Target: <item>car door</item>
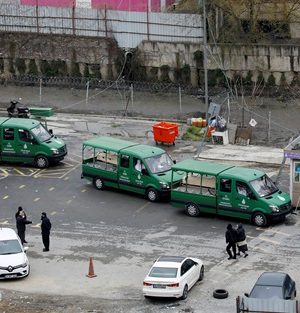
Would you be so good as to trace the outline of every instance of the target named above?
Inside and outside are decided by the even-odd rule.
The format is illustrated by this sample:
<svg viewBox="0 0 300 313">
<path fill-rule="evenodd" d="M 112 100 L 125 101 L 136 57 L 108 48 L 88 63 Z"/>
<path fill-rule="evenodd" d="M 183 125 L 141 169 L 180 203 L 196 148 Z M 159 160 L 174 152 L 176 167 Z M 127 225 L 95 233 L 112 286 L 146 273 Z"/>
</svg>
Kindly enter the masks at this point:
<svg viewBox="0 0 300 313">
<path fill-rule="evenodd" d="M 195 262 L 190 259 L 188 259 L 184 261 L 181 267 L 181 279 L 183 283 L 183 288 L 186 283 L 188 285 L 189 289 L 193 286 L 196 281 L 195 279 L 196 273 L 195 275 L 196 269 Z"/>
</svg>

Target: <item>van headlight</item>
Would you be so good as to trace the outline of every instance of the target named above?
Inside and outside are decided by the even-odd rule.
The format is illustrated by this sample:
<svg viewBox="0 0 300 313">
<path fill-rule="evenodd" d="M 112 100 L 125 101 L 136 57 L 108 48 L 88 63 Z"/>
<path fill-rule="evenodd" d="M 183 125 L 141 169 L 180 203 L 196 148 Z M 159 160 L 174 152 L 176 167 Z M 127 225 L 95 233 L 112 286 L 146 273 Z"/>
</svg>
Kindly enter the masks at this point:
<svg viewBox="0 0 300 313">
<path fill-rule="evenodd" d="M 51 150 L 53 154 L 59 154 L 59 153 L 58 149 L 52 148 Z"/>
<path fill-rule="evenodd" d="M 163 189 L 169 189 L 170 187 L 168 183 L 164 182 L 160 182 L 160 187 Z"/>
<path fill-rule="evenodd" d="M 275 205 L 269 205 L 270 209 L 275 213 L 279 212 L 281 210 Z"/>
</svg>

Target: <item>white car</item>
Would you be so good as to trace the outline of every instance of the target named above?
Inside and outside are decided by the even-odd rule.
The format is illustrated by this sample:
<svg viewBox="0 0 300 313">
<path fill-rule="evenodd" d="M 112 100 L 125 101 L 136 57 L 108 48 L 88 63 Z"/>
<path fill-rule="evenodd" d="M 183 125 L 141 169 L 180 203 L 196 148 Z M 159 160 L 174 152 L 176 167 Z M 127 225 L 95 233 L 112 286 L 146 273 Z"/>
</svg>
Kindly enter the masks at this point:
<svg viewBox="0 0 300 313">
<path fill-rule="evenodd" d="M 22 278 L 28 276 L 30 271 L 30 267 L 28 259 L 26 253 L 28 247 L 24 248 L 18 236 L 14 230 L 9 228 L 0 228 L 0 279 Z"/>
<path fill-rule="evenodd" d="M 204 267 L 203 262 L 199 259 L 190 257 L 172 256 L 162 256 L 156 260 L 143 282 L 143 295 L 146 297 L 172 297 L 186 299 L 188 292 L 194 285 L 198 281 L 204 280 Z"/>
</svg>

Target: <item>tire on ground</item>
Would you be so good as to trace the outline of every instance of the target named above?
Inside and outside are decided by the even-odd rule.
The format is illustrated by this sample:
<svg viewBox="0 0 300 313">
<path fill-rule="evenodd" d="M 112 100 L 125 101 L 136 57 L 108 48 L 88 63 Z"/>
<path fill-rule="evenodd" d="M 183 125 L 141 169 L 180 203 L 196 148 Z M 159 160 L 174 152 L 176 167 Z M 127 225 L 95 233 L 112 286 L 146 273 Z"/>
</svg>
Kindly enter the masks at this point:
<svg viewBox="0 0 300 313">
<path fill-rule="evenodd" d="M 228 291 L 224 289 L 217 289 L 213 291 L 213 297 L 217 299 L 224 299 L 228 297 Z"/>
</svg>

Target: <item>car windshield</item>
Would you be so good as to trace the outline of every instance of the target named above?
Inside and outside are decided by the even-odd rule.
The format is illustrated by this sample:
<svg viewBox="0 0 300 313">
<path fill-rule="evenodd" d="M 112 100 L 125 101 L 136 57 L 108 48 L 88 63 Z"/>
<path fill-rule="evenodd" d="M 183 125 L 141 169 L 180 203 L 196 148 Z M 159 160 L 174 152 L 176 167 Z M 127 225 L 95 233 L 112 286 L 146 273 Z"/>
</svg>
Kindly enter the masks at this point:
<svg viewBox="0 0 300 313">
<path fill-rule="evenodd" d="M 0 241 L 0 255 L 3 255 L 21 253 L 22 251 L 22 249 L 18 240 L 16 239 L 12 239 L 14 240 L 4 240 Z"/>
<path fill-rule="evenodd" d="M 51 137 L 51 136 L 45 127 L 41 124 L 40 124 L 35 127 L 36 128 L 31 129 L 32 132 L 39 141 L 46 141 L 50 139 Z"/>
<path fill-rule="evenodd" d="M 267 175 L 263 175 L 263 176 L 250 182 L 251 185 L 256 192 L 260 197 L 264 197 L 272 194 L 277 191 L 278 191 L 278 188 L 276 186 Z"/>
<path fill-rule="evenodd" d="M 253 298 L 274 298 L 274 297 L 282 299 L 283 297 L 282 287 L 278 286 L 268 286 L 256 285 L 251 292 L 250 297 Z"/>
<path fill-rule="evenodd" d="M 149 276 L 152 277 L 169 278 L 176 278 L 177 276 L 177 268 L 173 268 L 157 267 L 153 267 L 150 272 Z"/>
<path fill-rule="evenodd" d="M 173 162 L 169 155 L 167 153 L 163 153 L 163 154 L 147 158 L 145 160 L 148 167 L 153 174 L 163 172 L 168 171 L 170 170 L 172 165 L 173 165 Z"/>
</svg>

